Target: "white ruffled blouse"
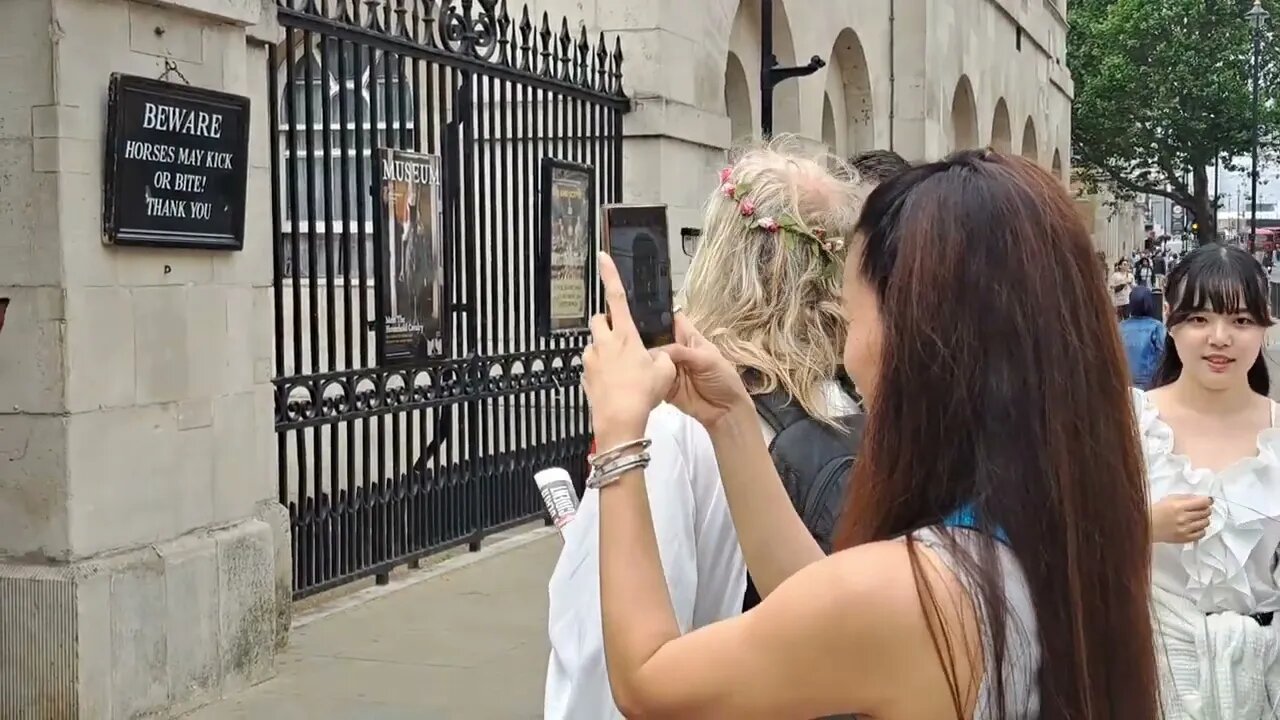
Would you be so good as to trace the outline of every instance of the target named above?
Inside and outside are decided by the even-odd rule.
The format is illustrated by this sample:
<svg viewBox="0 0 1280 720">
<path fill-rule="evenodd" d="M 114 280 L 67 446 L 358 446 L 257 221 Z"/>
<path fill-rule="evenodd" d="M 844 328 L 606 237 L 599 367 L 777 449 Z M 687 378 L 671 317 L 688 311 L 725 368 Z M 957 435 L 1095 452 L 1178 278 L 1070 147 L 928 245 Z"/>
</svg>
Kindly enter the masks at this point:
<svg viewBox="0 0 1280 720">
<path fill-rule="evenodd" d="M 1256 455 L 1240 459 L 1218 472 L 1192 466 L 1189 457 L 1174 453 L 1174 430 L 1160 418 L 1158 408 L 1145 392 L 1134 390 L 1134 401 L 1150 486 L 1150 501 L 1154 503 L 1175 493 L 1214 497 L 1209 526 L 1201 541 L 1183 544 L 1154 544 L 1153 581 L 1158 587 L 1191 600 L 1204 613 L 1228 611 L 1244 614 L 1280 611 L 1280 576 L 1277 572 L 1277 552 L 1280 548 L 1280 428 L 1276 428 L 1277 404 L 1272 402 L 1272 427 L 1259 432 Z"/>
</svg>

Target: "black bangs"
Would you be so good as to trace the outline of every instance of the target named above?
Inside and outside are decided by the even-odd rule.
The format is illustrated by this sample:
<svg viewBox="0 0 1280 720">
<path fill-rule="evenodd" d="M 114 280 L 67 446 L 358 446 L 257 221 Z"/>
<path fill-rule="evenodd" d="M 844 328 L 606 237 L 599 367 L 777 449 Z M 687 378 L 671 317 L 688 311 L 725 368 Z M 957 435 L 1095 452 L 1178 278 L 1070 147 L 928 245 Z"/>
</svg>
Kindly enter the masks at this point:
<svg viewBox="0 0 1280 720">
<path fill-rule="evenodd" d="M 1242 250 L 1211 243 L 1193 251 L 1176 266 L 1168 278 L 1168 300 L 1170 308 L 1167 324 L 1171 327 L 1186 320 L 1190 315 L 1200 312 L 1227 314 L 1247 313 L 1259 325 L 1268 326 L 1272 324 L 1268 310 L 1267 278 L 1261 265 L 1251 256 Z"/>
</svg>

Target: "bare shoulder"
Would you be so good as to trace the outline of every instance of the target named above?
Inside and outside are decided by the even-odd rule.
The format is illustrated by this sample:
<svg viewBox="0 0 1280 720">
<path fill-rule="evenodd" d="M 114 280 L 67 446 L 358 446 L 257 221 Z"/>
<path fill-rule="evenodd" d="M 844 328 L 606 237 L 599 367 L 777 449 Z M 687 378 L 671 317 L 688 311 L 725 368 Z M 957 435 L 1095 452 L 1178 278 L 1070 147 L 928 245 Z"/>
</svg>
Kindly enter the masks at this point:
<svg viewBox="0 0 1280 720">
<path fill-rule="evenodd" d="M 930 548 L 915 542 L 911 550 L 903 539 L 872 543 L 839 552 L 795 575 L 796 584 L 787 594 L 803 595 L 822 608 L 809 616 L 827 632 L 844 639 L 851 666 L 858 667 L 863 681 L 857 691 L 881 714 L 899 717 L 934 717 L 952 714 L 951 693 L 938 649 L 950 647 L 959 692 L 966 709 L 973 708 L 984 655 L 974 603 L 959 578 Z M 920 562 L 913 564 L 911 554 L 914 550 Z"/>
<path fill-rule="evenodd" d="M 981 667 L 981 656 L 965 652 L 964 632 L 972 636 L 976 623 L 960 583 L 925 547 L 917 545 L 920 562 L 914 566 L 905 542 L 881 542 L 846 550 L 805 567 L 772 592 L 760 606 L 737 618 L 706 626 L 664 645 L 621 690 L 615 682 L 615 697 L 628 716 L 712 718 L 807 718 L 852 713 L 873 717 L 914 718 L 955 717 L 954 702 L 936 647 L 952 647 L 954 675 L 965 708 L 973 708 L 972 667 Z M 923 603 L 916 581 L 929 590 Z"/>
</svg>

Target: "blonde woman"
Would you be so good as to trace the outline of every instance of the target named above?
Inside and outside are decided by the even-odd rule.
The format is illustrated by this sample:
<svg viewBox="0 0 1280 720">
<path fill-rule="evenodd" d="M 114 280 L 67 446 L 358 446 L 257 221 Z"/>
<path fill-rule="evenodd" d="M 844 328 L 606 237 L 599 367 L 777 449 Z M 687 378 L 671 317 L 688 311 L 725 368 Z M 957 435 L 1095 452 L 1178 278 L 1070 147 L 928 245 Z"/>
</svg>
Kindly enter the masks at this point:
<svg viewBox="0 0 1280 720">
<path fill-rule="evenodd" d="M 836 239 L 847 236 L 855 222 L 865 189 L 828 171 L 829 160 L 798 155 L 784 139 L 743 153 L 732 166 L 737 185 L 730 189 L 725 171 L 706 204 L 703 239 L 688 271 L 682 301 L 684 312 L 744 375 L 753 394 L 782 390 L 796 399 L 810 417 L 826 422 L 858 411 L 855 403 L 836 381 L 846 327 L 839 300 L 843 253 Z M 709 436 L 698 422 L 665 403 L 651 413 L 647 427 L 652 463 L 645 472 L 656 537 L 673 608 L 683 633 L 741 613 L 747 588 L 747 574 Z M 565 527 L 565 544 L 549 584 L 549 632 L 552 648 L 545 689 L 544 716 L 550 720 L 596 720 L 623 717 L 613 703 L 605 662 L 599 589 L 599 492 L 587 490 L 574 521 Z M 784 243 L 751 227 L 761 222 L 785 222 L 788 218 L 825 231 L 827 247 Z M 773 431 L 761 420 L 761 430 L 768 441 Z"/>
</svg>

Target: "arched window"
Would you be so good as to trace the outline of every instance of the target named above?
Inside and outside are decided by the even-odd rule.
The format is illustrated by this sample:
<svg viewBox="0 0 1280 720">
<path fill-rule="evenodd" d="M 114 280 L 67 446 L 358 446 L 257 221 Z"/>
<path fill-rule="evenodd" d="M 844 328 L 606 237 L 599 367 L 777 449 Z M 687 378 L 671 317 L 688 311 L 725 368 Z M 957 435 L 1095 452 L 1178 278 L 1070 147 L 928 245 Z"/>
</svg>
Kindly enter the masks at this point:
<svg viewBox="0 0 1280 720">
<path fill-rule="evenodd" d="M 346 274 L 341 244 L 349 236 L 351 263 L 358 262 L 356 243 L 365 243 L 367 263 L 372 264 L 375 178 L 373 160 L 379 147 L 414 147 L 419 103 L 408 75 L 412 60 L 335 38 L 323 38 L 307 46 L 294 46 L 283 61 L 278 123 L 281 169 L 282 231 L 288 244 L 295 230 L 299 236 L 299 255 L 295 269 L 291 252 L 285 252 L 286 276 L 305 277 L 310 273 L 309 252 L 313 245 L 320 254 L 316 259 L 318 273 L 326 272 L 325 248 L 332 250 L 335 273 Z"/>
</svg>

